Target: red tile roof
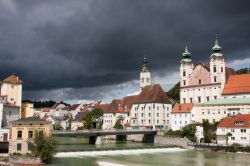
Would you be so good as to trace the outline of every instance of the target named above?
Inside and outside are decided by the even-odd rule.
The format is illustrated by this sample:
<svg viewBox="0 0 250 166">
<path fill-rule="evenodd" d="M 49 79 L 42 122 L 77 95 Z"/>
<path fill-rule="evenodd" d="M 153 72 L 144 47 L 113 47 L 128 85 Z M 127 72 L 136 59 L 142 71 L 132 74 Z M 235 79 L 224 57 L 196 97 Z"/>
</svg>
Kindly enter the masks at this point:
<svg viewBox="0 0 250 166">
<path fill-rule="evenodd" d="M 23 83 L 22 80 L 18 79 L 20 78 L 14 74 L 13 74 L 9 76 L 2 81 L 2 82 L 6 83 L 17 84 L 22 84 Z"/>
<path fill-rule="evenodd" d="M 50 108 L 44 108 L 40 111 L 45 112 L 50 112 Z"/>
<path fill-rule="evenodd" d="M 233 75 L 229 76 L 229 78 L 223 90 L 222 95 L 237 94 L 243 94 L 250 93 L 250 74 L 242 74 L 238 75 Z"/>
<path fill-rule="evenodd" d="M 155 85 L 151 85 L 145 86 L 138 96 L 137 95 L 135 102 L 133 103 L 158 103 L 171 104 L 171 102 L 170 100 L 159 84 L 153 84 Z"/>
<path fill-rule="evenodd" d="M 239 114 L 233 117 L 229 117 L 222 119 L 218 126 L 218 127 L 223 128 L 250 128 L 250 114 Z"/>
<path fill-rule="evenodd" d="M 6 102 L 2 105 L 9 107 L 20 107 L 12 103 Z"/>
<path fill-rule="evenodd" d="M 172 111 L 170 112 L 173 113 L 187 113 L 191 112 L 192 109 L 194 105 L 193 103 L 189 103 L 181 104 L 176 103 Z"/>
</svg>

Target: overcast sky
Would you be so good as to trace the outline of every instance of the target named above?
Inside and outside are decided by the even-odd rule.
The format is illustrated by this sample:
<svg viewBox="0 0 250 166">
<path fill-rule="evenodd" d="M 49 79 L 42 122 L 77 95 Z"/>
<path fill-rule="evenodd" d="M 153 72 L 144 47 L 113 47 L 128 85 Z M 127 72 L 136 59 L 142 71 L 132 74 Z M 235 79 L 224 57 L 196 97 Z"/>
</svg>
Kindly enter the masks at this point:
<svg viewBox="0 0 250 166">
<path fill-rule="evenodd" d="M 228 66 L 236 68 L 249 67 L 250 61 L 250 1 L 221 0 L 92 0 L 0 0 L 0 75 L 2 79 L 8 75 L 14 73 L 18 74 L 23 81 L 23 99 L 47 99 L 73 101 L 85 99 L 101 99 L 107 101 L 113 98 L 120 98 L 139 89 L 139 73 L 141 68 L 143 56 L 147 55 L 152 73 L 153 81 L 162 85 L 165 90 L 170 89 L 172 85 L 178 81 L 178 69 L 184 47 L 188 46 L 194 61 L 199 62 L 206 62 L 211 54 L 216 32 L 218 35 L 220 44 Z"/>
</svg>

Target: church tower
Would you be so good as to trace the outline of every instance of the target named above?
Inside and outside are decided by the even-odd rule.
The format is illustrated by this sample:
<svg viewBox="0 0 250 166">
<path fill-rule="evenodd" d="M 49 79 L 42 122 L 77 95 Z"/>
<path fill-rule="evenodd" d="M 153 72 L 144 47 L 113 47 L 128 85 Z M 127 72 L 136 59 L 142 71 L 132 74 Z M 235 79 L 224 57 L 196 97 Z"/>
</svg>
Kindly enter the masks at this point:
<svg viewBox="0 0 250 166">
<path fill-rule="evenodd" d="M 211 83 L 221 83 L 221 89 L 223 89 L 226 79 L 225 63 L 223 54 L 221 52 L 222 48 L 219 46 L 217 36 L 216 37 L 216 38 L 214 46 L 212 48 L 213 52 L 211 56 L 210 57 L 210 75 Z"/>
<path fill-rule="evenodd" d="M 181 87 L 186 86 L 190 85 L 189 84 L 189 75 L 192 73 L 193 69 L 193 65 L 191 57 L 191 53 L 188 50 L 187 46 L 186 46 L 184 51 L 182 55 L 183 55 L 183 58 L 180 63 L 180 79 L 181 77 L 180 85 Z"/>
<path fill-rule="evenodd" d="M 143 63 L 140 75 L 140 86 L 141 90 L 146 86 L 151 84 L 151 74 L 149 70 L 148 63 L 148 61 L 146 57 L 144 57 Z"/>
</svg>

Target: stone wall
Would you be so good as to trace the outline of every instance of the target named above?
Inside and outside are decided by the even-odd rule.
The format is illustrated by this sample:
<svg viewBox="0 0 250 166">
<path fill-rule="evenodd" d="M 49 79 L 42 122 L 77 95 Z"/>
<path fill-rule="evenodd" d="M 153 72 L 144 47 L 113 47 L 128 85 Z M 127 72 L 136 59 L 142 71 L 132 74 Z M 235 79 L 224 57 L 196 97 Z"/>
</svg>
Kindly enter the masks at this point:
<svg viewBox="0 0 250 166">
<path fill-rule="evenodd" d="M 190 141 L 186 138 L 169 137 L 167 137 L 155 136 L 154 143 L 157 144 L 166 145 L 177 146 L 185 148 L 188 148 L 188 145 L 191 144 L 191 141 Z"/>
</svg>

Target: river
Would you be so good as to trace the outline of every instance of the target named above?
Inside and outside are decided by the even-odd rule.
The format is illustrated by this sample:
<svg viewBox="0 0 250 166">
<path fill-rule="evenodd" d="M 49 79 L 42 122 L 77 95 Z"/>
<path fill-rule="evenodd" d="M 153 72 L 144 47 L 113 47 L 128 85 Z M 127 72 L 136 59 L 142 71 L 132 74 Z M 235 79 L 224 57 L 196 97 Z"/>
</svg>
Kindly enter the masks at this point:
<svg viewBox="0 0 250 166">
<path fill-rule="evenodd" d="M 250 155 L 244 154 L 236 154 L 228 153 L 212 152 L 198 151 L 181 149 L 177 148 L 163 148 L 155 147 L 155 145 L 148 145 L 132 143 L 125 144 L 116 144 L 105 146 L 105 148 L 110 147 L 119 147 L 120 150 L 107 150 L 89 151 L 67 152 L 59 152 L 56 156 L 51 165 L 52 166 L 115 166 L 246 166 L 250 165 Z M 127 147 L 131 147 L 140 148 L 140 149 L 121 149 L 123 147 Z M 84 147 L 86 145 L 79 145 L 80 147 Z M 66 147 L 70 147 L 72 145 L 66 145 Z M 91 146 L 94 148 L 98 148 L 93 145 Z M 91 147 L 87 144 L 87 148 Z M 141 149 L 145 147 L 147 149 Z"/>
</svg>

